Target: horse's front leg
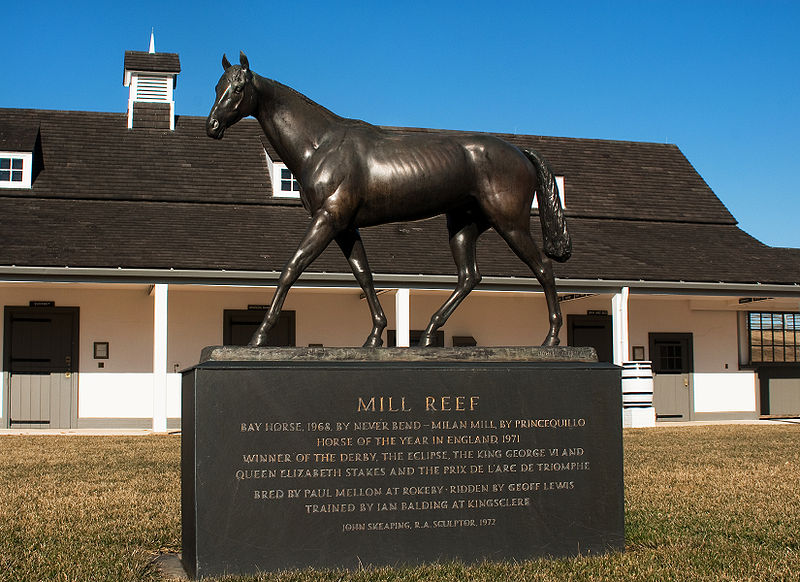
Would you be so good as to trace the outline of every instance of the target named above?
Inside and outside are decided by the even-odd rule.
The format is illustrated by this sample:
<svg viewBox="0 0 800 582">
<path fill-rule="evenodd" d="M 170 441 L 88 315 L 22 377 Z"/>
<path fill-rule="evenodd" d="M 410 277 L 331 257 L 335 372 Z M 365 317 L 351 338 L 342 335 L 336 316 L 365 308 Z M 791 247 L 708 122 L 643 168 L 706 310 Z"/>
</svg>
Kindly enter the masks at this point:
<svg viewBox="0 0 800 582">
<path fill-rule="evenodd" d="M 277 323 L 284 302 L 290 288 L 296 281 L 304 270 L 320 255 L 333 239 L 336 233 L 329 215 L 326 211 L 320 211 L 314 217 L 306 232 L 304 237 L 291 259 L 286 264 L 279 278 L 278 285 L 266 317 L 250 341 L 249 346 L 262 346 L 266 345 L 268 331 Z"/>
<path fill-rule="evenodd" d="M 388 323 L 376 293 L 372 275 L 359 231 L 355 229 L 349 229 L 337 235 L 336 240 L 347 260 L 355 277 L 363 291 L 368 303 L 373 323 L 373 327 L 362 347 L 379 347 L 383 344 L 382 333 Z"/>
</svg>

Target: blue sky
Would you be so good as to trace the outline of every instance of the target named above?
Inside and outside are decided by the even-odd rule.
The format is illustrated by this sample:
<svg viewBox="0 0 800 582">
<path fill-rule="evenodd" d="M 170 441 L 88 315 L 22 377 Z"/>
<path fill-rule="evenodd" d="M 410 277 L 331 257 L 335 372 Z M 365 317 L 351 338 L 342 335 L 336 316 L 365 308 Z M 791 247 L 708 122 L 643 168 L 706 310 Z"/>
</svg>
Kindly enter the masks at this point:
<svg viewBox="0 0 800 582">
<path fill-rule="evenodd" d="M 239 49 L 246 51 L 254 71 L 292 86 L 339 114 L 379 124 L 675 143 L 750 234 L 770 245 L 800 247 L 800 182 L 798 175 L 800 120 L 800 1 L 784 1 L 538 1 L 314 2 L 153 2 L 146 0 L 134 3 L 84 2 L 14 2 L 4 6 L 0 51 L 8 65 L 0 79 L 0 107 L 118 111 L 126 110 L 127 89 L 121 85 L 124 50 L 147 50 L 151 28 L 155 29 L 156 51 L 180 53 L 182 68 L 175 97 L 178 114 L 207 115 L 225 51 L 235 63 Z"/>
</svg>

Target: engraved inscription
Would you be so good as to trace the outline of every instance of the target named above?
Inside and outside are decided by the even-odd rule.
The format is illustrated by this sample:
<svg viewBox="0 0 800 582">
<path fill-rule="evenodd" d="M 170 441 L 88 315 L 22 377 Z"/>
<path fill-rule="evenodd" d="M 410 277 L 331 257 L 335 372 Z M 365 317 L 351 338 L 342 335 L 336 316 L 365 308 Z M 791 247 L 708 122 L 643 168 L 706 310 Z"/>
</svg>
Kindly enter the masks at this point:
<svg viewBox="0 0 800 582">
<path fill-rule="evenodd" d="M 439 394 L 419 396 L 359 395 L 353 403 L 354 418 L 287 419 L 263 418 L 240 419 L 237 430 L 252 439 L 252 450 L 241 455 L 241 467 L 232 475 L 235 481 L 252 483 L 250 503 L 287 504 L 300 520 L 304 516 L 325 516 L 336 521 L 336 529 L 344 533 L 419 529 L 496 527 L 512 512 L 529 510 L 536 495 L 568 495 L 581 490 L 585 477 L 592 469 L 592 442 L 585 437 L 588 418 L 541 418 L 487 417 L 484 411 L 493 407 L 487 396 Z M 291 450 L 275 448 L 269 434 L 293 435 Z M 396 413 L 404 413 L 405 420 L 396 420 Z"/>
</svg>

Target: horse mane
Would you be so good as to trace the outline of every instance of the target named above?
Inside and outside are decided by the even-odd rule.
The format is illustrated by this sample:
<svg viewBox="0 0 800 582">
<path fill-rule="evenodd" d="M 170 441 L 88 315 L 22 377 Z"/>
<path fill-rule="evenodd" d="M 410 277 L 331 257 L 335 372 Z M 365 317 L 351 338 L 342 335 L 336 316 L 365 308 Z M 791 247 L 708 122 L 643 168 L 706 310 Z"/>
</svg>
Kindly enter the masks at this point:
<svg viewBox="0 0 800 582">
<path fill-rule="evenodd" d="M 367 127 L 375 127 L 374 125 L 362 120 L 353 118 L 345 118 L 333 112 L 327 108 L 311 99 L 293 88 L 273 79 L 259 76 L 262 80 L 276 88 L 298 98 L 307 104 L 327 113 L 339 121 Z"/>
<path fill-rule="evenodd" d="M 305 95 L 296 90 L 273 79 L 262 77 L 261 78 L 272 86 L 281 90 L 302 100 L 307 104 L 325 111 L 338 118 L 340 117 L 325 107 L 314 101 Z"/>
</svg>

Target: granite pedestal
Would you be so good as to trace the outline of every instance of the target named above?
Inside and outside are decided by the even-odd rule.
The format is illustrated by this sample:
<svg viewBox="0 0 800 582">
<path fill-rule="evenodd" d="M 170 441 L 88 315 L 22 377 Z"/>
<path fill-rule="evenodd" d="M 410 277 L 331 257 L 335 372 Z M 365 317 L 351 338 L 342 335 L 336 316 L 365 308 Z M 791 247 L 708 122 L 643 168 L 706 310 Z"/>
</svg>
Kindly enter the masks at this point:
<svg viewBox="0 0 800 582">
<path fill-rule="evenodd" d="M 184 565 L 192 577 L 250 573 L 311 566 L 356 568 L 363 565 L 409 564 L 456 559 L 468 562 L 601 553 L 624 548 L 620 368 L 597 362 L 593 350 L 562 348 L 293 349 L 207 348 L 200 364 L 183 374 L 182 507 Z"/>
</svg>

